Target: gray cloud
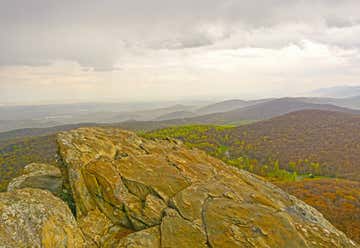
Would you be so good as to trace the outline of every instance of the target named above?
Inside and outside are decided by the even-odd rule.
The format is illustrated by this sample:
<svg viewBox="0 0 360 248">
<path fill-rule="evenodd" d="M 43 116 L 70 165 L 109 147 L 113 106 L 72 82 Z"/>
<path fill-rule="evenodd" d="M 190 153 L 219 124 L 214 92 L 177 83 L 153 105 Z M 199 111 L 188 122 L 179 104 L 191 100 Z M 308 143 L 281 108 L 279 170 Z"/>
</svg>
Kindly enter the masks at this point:
<svg viewBox="0 0 360 248">
<path fill-rule="evenodd" d="M 227 0 L 221 1 L 215 0 L 179 1 L 157 0 L 148 1 L 138 0 L 127 1 L 121 0 L 106 0 L 102 1 L 88 0 L 71 1 L 67 0 L 58 1 L 54 0 L 2 0 L 0 4 L 0 48 L 2 52 L 0 59 L 0 65 L 44 65 L 56 60 L 66 60 L 75 61 L 86 67 L 92 67 L 98 70 L 111 70 L 118 59 L 131 49 L 184 49 L 214 46 L 228 39 L 229 48 L 243 46 L 266 47 L 279 47 L 306 39 L 310 40 L 315 39 L 326 43 L 328 35 L 327 29 L 336 28 L 351 28 L 360 22 L 360 2 L 356 0 L 305 0 L 257 0 L 249 1 Z M 291 32 L 292 25 L 305 25 L 307 30 Z M 346 45 L 358 45 L 358 37 L 350 37 Z M 328 42 L 337 45 L 342 42 L 330 40 Z"/>
</svg>

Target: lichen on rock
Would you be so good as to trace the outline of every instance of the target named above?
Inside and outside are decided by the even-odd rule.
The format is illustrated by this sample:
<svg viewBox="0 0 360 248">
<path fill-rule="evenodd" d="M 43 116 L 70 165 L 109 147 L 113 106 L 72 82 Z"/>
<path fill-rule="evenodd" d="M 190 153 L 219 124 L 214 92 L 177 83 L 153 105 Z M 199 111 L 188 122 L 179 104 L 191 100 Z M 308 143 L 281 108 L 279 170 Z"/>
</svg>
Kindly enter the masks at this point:
<svg viewBox="0 0 360 248">
<path fill-rule="evenodd" d="M 16 189 L 10 192 L 0 193 L 0 247 L 7 247 L 11 248 L 24 247 L 43 247 L 47 248 L 60 247 L 85 247 L 86 244 L 81 231 L 78 227 L 75 219 L 67 205 L 48 191 L 37 189 L 25 188 L 23 189 Z"/>
</svg>

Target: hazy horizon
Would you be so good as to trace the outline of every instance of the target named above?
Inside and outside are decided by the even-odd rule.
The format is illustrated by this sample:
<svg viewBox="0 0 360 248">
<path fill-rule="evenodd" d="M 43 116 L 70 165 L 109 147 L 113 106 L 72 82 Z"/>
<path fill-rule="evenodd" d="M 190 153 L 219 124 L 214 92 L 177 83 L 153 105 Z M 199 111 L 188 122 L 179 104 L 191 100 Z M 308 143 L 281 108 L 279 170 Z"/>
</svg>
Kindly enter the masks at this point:
<svg viewBox="0 0 360 248">
<path fill-rule="evenodd" d="M 360 86 L 360 2 L 356 0 L 334 1 L 325 0 L 305 1 L 259 0 L 246 2 L 229 0 L 222 1 L 208 0 L 168 2 L 163 0 L 147 1 L 118 1 L 112 0 L 100 1 L 43 1 L 39 0 L 27 1 L 14 0 L 0 2 L 0 104 L 14 104 L 21 105 L 80 102 L 125 102 L 219 100 L 235 98 L 250 99 L 290 96 L 305 96 L 314 89 L 346 85 Z"/>
<path fill-rule="evenodd" d="M 233 100 L 243 100 L 247 101 L 264 99 L 279 98 L 299 98 L 303 97 L 308 98 L 314 97 L 345 98 L 360 97 L 360 84 L 358 85 L 341 85 L 332 87 L 316 88 L 312 91 L 304 92 L 296 94 L 265 94 L 263 95 L 259 94 L 247 95 L 243 94 L 223 95 L 215 95 L 211 96 L 207 95 L 197 96 L 184 96 L 175 98 L 153 99 L 149 98 L 141 99 L 129 99 L 131 100 L 112 98 L 65 99 L 38 100 L 34 99 L 27 101 L 0 101 L 0 106 L 21 106 L 54 105 L 88 104 L 147 104 L 145 103 L 154 104 L 161 104 L 158 106 L 170 106 L 180 104 L 191 105 L 208 104 L 218 102 Z M 329 90 L 333 90 L 335 91 L 339 90 L 338 95 L 334 96 L 325 92 Z M 342 94 L 341 90 L 346 90 L 345 95 L 340 95 Z M 351 93 L 351 89 L 355 89 L 353 95 Z"/>
</svg>

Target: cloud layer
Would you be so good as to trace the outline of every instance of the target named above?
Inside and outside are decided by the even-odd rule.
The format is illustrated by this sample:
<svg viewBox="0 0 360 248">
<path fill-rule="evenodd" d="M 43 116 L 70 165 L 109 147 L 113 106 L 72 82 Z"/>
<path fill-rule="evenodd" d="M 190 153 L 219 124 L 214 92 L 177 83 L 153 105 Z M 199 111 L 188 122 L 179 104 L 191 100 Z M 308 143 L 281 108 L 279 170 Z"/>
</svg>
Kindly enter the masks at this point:
<svg viewBox="0 0 360 248">
<path fill-rule="evenodd" d="M 249 1 L 225 0 L 170 1 L 162 0 L 145 1 L 141 0 L 124 1 L 114 0 L 94 1 L 16 0 L 8 1 L 0 1 L 0 96 L 4 99 L 14 98 L 25 99 L 22 93 L 17 98 L 14 92 L 28 92 L 29 102 L 33 98 L 55 97 L 54 89 L 64 98 L 95 99 L 107 96 L 124 99 L 178 97 L 182 94 L 217 95 L 229 96 L 235 92 L 246 94 L 268 94 L 275 90 L 283 94 L 292 93 L 297 89 L 340 84 L 359 84 L 360 46 L 360 2 L 356 0 L 257 0 Z M 29 88 L 42 87 L 39 91 L 29 92 Z M 99 91 L 104 94 L 98 96 Z"/>
</svg>

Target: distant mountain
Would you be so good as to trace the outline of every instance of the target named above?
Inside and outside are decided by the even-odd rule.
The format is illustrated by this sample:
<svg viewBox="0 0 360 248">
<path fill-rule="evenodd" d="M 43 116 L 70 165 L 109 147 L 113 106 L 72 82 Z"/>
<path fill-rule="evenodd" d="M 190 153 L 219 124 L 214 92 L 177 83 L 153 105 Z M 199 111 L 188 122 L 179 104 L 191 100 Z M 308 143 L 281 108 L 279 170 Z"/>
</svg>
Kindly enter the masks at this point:
<svg viewBox="0 0 360 248">
<path fill-rule="evenodd" d="M 360 110 L 352 109 L 339 106 L 356 106 L 357 98 L 336 99 L 334 98 L 307 98 L 291 98 L 269 99 L 257 100 L 251 101 L 233 100 L 221 102 L 193 111 L 178 111 L 170 113 L 155 119 L 154 121 L 159 121 L 159 125 L 161 127 L 174 125 L 197 124 L 240 124 L 245 121 L 256 121 L 263 120 L 278 116 L 295 111 L 307 109 L 313 109 L 335 111 L 358 114 Z M 135 126 L 146 126 L 146 123 L 136 122 L 139 118 L 134 118 L 126 124 L 132 123 Z M 211 112 L 216 111 L 215 113 L 207 114 L 198 114 L 202 112 Z M 238 108 L 228 111 L 223 111 L 226 109 L 233 109 L 236 105 Z M 154 122 L 150 125 L 153 126 Z"/>
<path fill-rule="evenodd" d="M 162 115 L 156 118 L 155 120 L 161 121 L 164 120 L 178 119 L 189 118 L 195 116 L 195 113 L 190 111 L 178 111 L 174 112 Z"/>
<path fill-rule="evenodd" d="M 360 96 L 360 86 L 337 86 L 335 87 L 323 88 L 315 90 L 311 92 L 311 95 L 315 96 L 324 97 L 345 98 L 350 97 Z"/>
<path fill-rule="evenodd" d="M 203 115 L 222 112 L 227 112 L 233 110 L 260 103 L 269 101 L 272 99 L 264 99 L 258 100 L 246 101 L 237 99 L 234 99 L 230 100 L 224 101 L 209 105 L 206 106 L 196 110 L 197 115 Z"/>
<path fill-rule="evenodd" d="M 233 100 L 228 100 L 208 105 L 197 109 L 193 107 L 191 108 L 187 107 L 179 108 L 177 111 L 164 114 L 154 119 L 160 121 L 166 120 L 181 119 L 188 118 L 205 115 L 209 114 L 226 112 L 245 107 L 253 105 L 264 102 L 270 101 L 272 99 L 268 99 L 254 100 L 248 101 L 236 99 L 231 99 Z M 142 119 L 134 117 L 133 120 L 140 120 Z"/>
<path fill-rule="evenodd" d="M 152 115 L 155 119 L 150 121 L 141 121 L 129 118 L 127 121 L 110 122 L 106 123 L 94 122 L 80 122 L 76 124 L 57 125 L 53 123 L 52 127 L 40 126 L 42 128 L 33 128 L 17 129 L 12 131 L 0 132 L 0 140 L 22 137 L 35 136 L 50 134 L 55 132 L 67 130 L 81 126 L 105 126 L 118 127 L 131 130 L 151 130 L 179 125 L 198 124 L 225 124 L 238 125 L 251 122 L 264 120 L 292 112 L 307 109 L 311 109 L 335 111 L 346 113 L 360 114 L 360 110 L 344 108 L 329 104 L 318 104 L 307 102 L 316 98 L 282 98 L 259 103 L 251 106 L 245 107 L 231 111 L 191 117 L 186 117 L 194 112 L 188 111 L 178 111 L 172 112 L 170 111 L 179 108 L 183 108 L 183 106 L 177 106 L 146 111 L 139 113 L 148 116 Z M 162 120 L 157 119 L 156 115 L 165 112 L 170 112 L 159 116 Z M 190 108 L 190 106 L 184 106 L 184 108 Z"/>
<path fill-rule="evenodd" d="M 153 104 L 149 103 L 75 103 L 71 104 L 54 104 L 44 105 L 22 106 L 0 106 L 0 120 L 34 120 L 49 119 L 53 120 L 60 119 L 67 119 L 72 117 L 85 116 L 89 114 L 98 113 L 123 113 L 140 111 L 146 109 L 154 109 L 163 108 L 170 105 L 163 103 L 164 104 L 156 103 Z"/>
<path fill-rule="evenodd" d="M 184 119 L 183 123 L 185 122 L 191 124 L 235 124 L 240 121 L 249 120 L 263 120 L 278 116 L 295 111 L 307 109 L 313 109 L 324 110 L 337 111 L 341 112 L 348 113 L 360 114 L 359 110 L 348 109 L 329 104 L 316 104 L 302 101 L 297 99 L 289 98 L 284 98 L 280 99 L 277 99 L 266 102 L 260 103 L 230 111 L 221 113 L 217 113 L 190 118 Z"/>
<path fill-rule="evenodd" d="M 163 108 L 154 109 L 141 111 L 137 111 L 133 113 L 129 112 L 130 117 L 132 115 L 133 117 L 128 119 L 143 121 L 155 120 L 167 118 L 166 117 L 168 114 L 171 118 L 171 114 L 172 115 L 176 116 L 176 113 L 180 113 L 189 112 L 195 108 L 197 107 L 193 106 L 185 105 L 177 104 L 179 105 L 175 105 Z M 178 117 L 181 118 L 183 117 Z"/>
<path fill-rule="evenodd" d="M 229 100 L 216 103 L 206 106 L 201 108 L 196 111 L 199 114 L 204 114 L 202 115 L 220 112 L 224 112 L 229 111 L 243 107 L 248 106 L 248 102 L 243 100 L 235 99 L 231 100 Z"/>
<path fill-rule="evenodd" d="M 318 104 L 330 104 L 335 105 L 341 107 L 355 109 L 360 109 L 360 96 L 357 96 L 353 97 L 341 98 L 321 97 L 300 97 L 292 98 L 292 99 L 304 102 Z"/>
<path fill-rule="evenodd" d="M 333 99 L 333 104 L 337 104 L 336 105 L 345 107 L 349 108 L 360 109 L 360 94 L 359 96 L 347 98 L 337 99 Z"/>
<path fill-rule="evenodd" d="M 0 132 L 28 128 L 43 128 L 82 123 L 116 124 L 126 122 L 126 126 L 136 130 L 138 126 L 147 129 L 146 126 L 156 127 L 156 125 L 163 127 L 171 125 L 194 124 L 243 124 L 243 122 L 262 120 L 295 111 L 305 109 L 318 109 L 331 110 L 345 112 L 355 112 L 345 108 L 360 109 L 360 95 L 359 97 L 343 98 L 307 97 L 298 98 L 264 99 L 247 101 L 234 99 L 208 105 L 204 107 L 200 107 L 196 105 L 174 105 L 157 108 L 151 104 L 147 107 L 142 104 L 91 104 L 93 103 L 83 104 L 47 105 L 37 106 L 6 106 L 0 107 Z"/>
<path fill-rule="evenodd" d="M 149 104 L 147 107 L 143 105 L 129 104 L 92 104 L 75 104 L 53 105 L 27 106 L 8 106 L 0 107 L 0 132 L 3 132 L 17 129 L 28 128 L 44 128 L 65 125 L 80 123 L 115 123 L 130 120 L 148 121 L 167 114 L 180 111 L 190 111 L 198 107 L 197 106 L 183 105 L 175 105 L 158 108 L 154 108 L 155 105 Z M 143 109 L 139 109 L 141 106 Z"/>
</svg>

